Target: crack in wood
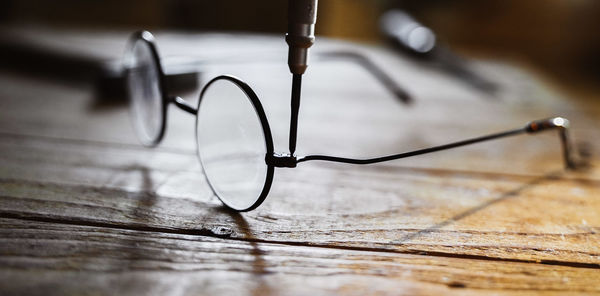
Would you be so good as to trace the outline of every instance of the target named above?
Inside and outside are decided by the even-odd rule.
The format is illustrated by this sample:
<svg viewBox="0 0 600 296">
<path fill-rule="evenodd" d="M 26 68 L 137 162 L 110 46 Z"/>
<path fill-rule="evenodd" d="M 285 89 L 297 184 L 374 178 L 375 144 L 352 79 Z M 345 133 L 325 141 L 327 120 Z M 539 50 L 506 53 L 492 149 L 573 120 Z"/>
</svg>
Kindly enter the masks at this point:
<svg viewBox="0 0 600 296">
<path fill-rule="evenodd" d="M 103 222 L 89 221 L 81 219 L 76 219 L 67 220 L 45 216 L 33 215 L 22 213 L 1 211 L 0 218 L 16 219 L 40 222 L 96 227 L 138 231 L 188 235 L 206 236 L 215 238 L 228 239 L 253 243 L 268 243 L 295 246 L 312 247 L 347 250 L 420 255 L 440 257 L 457 258 L 492 261 L 539 264 L 579 268 L 596 269 L 600 269 L 600 264 L 592 263 L 573 262 L 556 260 L 529 260 L 510 258 L 504 258 L 487 256 L 430 251 L 416 250 L 407 250 L 401 251 L 395 250 L 366 247 L 335 245 L 328 245 L 310 242 L 306 243 L 287 241 L 275 241 L 260 239 L 239 237 L 229 228 L 225 226 L 196 229 L 166 228 L 161 227 L 125 224 L 118 224 L 107 222 Z"/>
</svg>

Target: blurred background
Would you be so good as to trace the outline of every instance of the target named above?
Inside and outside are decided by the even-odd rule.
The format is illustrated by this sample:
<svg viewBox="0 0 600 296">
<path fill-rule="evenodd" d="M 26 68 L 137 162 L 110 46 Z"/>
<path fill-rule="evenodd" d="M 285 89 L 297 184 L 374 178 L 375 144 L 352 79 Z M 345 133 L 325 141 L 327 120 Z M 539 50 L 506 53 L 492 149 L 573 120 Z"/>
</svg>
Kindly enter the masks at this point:
<svg viewBox="0 0 600 296">
<path fill-rule="evenodd" d="M 418 21 L 432 29 L 439 41 L 460 54 L 475 57 L 508 59 L 529 67 L 566 91 L 580 97 L 595 99 L 600 78 L 600 32 L 600 0 L 485 0 L 430 0 L 426 1 L 410 0 L 320 0 L 317 25 L 317 36 L 341 38 L 362 42 L 382 44 L 386 39 L 380 30 L 379 19 L 384 12 L 393 8 L 399 8 L 409 13 Z M 96 0 L 89 1 L 69 0 L 41 1 L 37 0 L 0 0 L 0 22 L 2 26 L 30 24 L 57 27 L 101 29 L 133 28 L 189 30 L 194 31 L 246 31 L 282 34 L 286 29 L 287 1 L 280 0 L 258 1 L 236 0 L 208 1 L 186 0 Z"/>
</svg>

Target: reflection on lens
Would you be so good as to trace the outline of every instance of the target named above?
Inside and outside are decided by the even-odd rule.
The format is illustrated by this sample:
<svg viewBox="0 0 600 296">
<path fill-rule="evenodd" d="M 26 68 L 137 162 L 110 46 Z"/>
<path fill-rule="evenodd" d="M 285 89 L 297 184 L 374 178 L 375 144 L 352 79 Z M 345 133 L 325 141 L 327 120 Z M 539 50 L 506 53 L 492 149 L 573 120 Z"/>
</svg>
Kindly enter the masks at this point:
<svg viewBox="0 0 600 296">
<path fill-rule="evenodd" d="M 163 105 L 163 101 L 159 83 L 159 72 L 157 63 L 154 59 L 150 46 L 145 40 L 138 39 L 131 48 L 126 62 L 127 70 L 127 86 L 130 103 L 130 107 L 134 126 L 139 139 L 144 145 L 154 145 L 158 141 L 162 131 L 162 126 L 164 122 Z"/>
<path fill-rule="evenodd" d="M 216 195 L 228 206 L 237 210 L 246 210 L 258 201 L 267 180 L 267 166 L 265 162 L 267 147 L 261 122 L 252 103 L 242 89 L 230 81 L 222 79 L 213 82 L 206 88 L 201 99 L 197 120 L 197 134 L 198 154 L 207 178 Z"/>
</svg>

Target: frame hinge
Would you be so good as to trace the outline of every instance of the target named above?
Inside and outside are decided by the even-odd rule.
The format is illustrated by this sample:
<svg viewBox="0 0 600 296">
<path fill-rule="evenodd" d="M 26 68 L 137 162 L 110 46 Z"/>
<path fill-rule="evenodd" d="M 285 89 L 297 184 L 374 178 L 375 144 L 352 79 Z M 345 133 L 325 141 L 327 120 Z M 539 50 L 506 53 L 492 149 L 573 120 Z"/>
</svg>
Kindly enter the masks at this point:
<svg viewBox="0 0 600 296">
<path fill-rule="evenodd" d="M 281 153 L 277 153 L 269 154 L 267 153 L 265 160 L 267 164 L 276 167 L 288 168 L 292 168 L 296 167 L 297 163 L 297 157 L 289 154 Z"/>
</svg>

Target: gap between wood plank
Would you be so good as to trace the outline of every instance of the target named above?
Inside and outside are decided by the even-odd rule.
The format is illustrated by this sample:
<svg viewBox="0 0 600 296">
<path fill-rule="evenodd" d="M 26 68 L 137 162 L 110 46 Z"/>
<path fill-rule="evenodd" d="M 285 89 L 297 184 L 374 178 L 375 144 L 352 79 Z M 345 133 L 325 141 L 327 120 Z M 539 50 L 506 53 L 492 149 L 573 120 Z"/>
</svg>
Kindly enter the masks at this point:
<svg viewBox="0 0 600 296">
<path fill-rule="evenodd" d="M 15 219 L 40 222 L 105 228 L 151 232 L 202 236 L 240 241 L 259 243 L 268 243 L 295 246 L 314 247 L 332 249 L 389 253 L 412 254 L 440 257 L 457 258 L 479 260 L 539 264 L 579 268 L 600 269 L 600 264 L 571 262 L 554 260 L 543 260 L 537 261 L 517 259 L 490 257 L 486 256 L 448 253 L 444 252 L 418 251 L 399 251 L 382 249 L 365 247 L 343 246 L 336 246 L 320 244 L 280 241 L 272 241 L 260 239 L 231 237 L 232 231 L 224 227 L 216 227 L 209 229 L 191 229 L 171 228 L 151 226 L 114 224 L 106 222 L 97 222 L 74 218 L 71 220 L 34 215 L 27 213 L 0 211 L 0 218 Z"/>
</svg>

